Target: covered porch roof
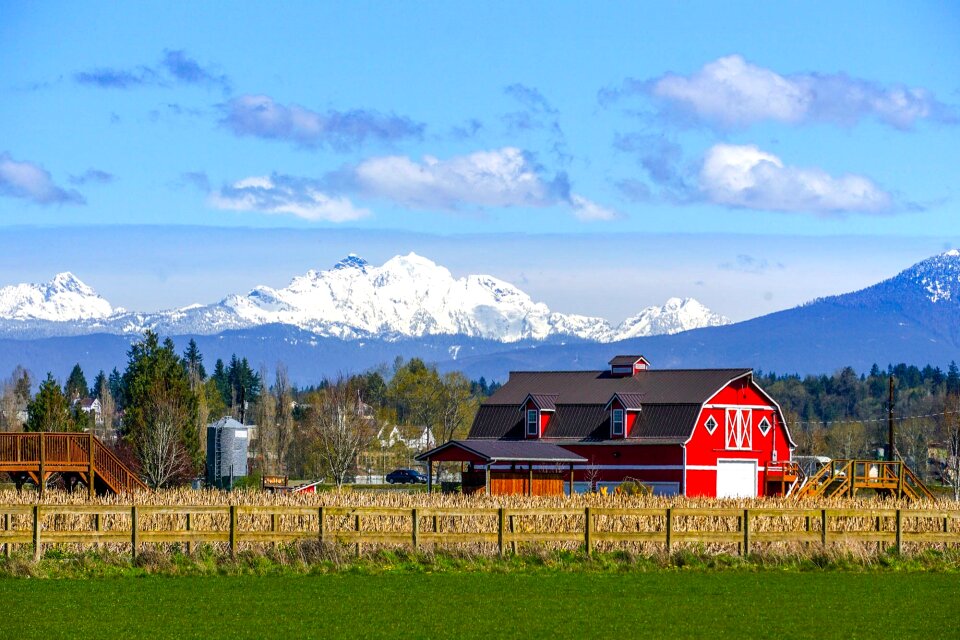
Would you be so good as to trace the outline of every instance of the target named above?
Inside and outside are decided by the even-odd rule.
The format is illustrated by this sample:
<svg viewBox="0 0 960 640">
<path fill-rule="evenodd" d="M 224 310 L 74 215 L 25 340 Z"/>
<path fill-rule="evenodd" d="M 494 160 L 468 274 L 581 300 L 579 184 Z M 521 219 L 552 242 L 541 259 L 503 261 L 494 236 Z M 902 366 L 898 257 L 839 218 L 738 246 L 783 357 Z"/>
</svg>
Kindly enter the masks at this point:
<svg viewBox="0 0 960 640">
<path fill-rule="evenodd" d="M 587 462 L 585 458 L 559 446 L 553 444 L 535 441 L 520 441 L 469 439 L 465 440 L 452 440 L 431 450 L 416 456 L 417 461 L 464 461 L 485 464 L 500 462 L 561 463 L 570 464 Z"/>
</svg>

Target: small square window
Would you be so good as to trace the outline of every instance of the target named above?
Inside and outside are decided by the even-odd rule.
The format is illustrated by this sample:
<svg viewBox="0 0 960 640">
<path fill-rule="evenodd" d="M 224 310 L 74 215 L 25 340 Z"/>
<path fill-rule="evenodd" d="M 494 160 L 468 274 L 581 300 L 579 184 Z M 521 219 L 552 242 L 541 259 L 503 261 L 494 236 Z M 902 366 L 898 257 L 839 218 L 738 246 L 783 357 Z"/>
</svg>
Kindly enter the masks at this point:
<svg viewBox="0 0 960 640">
<path fill-rule="evenodd" d="M 765 436 L 767 435 L 771 428 L 771 423 L 765 416 L 759 424 L 758 427 L 762 435 Z"/>
<path fill-rule="evenodd" d="M 718 423 L 711 415 L 704 424 L 705 427 L 708 433 L 712 435 L 718 426 Z"/>
</svg>

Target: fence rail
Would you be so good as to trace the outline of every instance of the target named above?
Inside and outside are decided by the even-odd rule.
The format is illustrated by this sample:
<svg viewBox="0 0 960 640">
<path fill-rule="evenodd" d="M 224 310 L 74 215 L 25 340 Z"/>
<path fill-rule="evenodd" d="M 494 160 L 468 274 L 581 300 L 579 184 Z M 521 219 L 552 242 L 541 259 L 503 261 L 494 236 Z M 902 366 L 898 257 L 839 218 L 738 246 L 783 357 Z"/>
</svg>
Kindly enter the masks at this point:
<svg viewBox="0 0 960 640">
<path fill-rule="evenodd" d="M 212 505 L 176 506 L 123 505 L 0 505 L 0 544 L 9 558 L 13 545 L 29 545 L 38 559 L 45 545 L 118 543 L 128 545 L 134 558 L 143 544 L 170 543 L 184 544 L 189 553 L 195 544 L 227 544 L 231 555 L 235 555 L 240 544 L 274 544 L 306 540 L 354 545 L 358 555 L 364 545 L 402 545 L 417 549 L 423 545 L 495 544 L 498 553 L 516 552 L 518 543 L 568 543 L 581 546 L 590 555 L 600 543 L 655 543 L 670 553 L 678 543 L 736 544 L 740 555 L 750 554 L 753 544 L 786 542 L 828 545 L 853 542 L 889 543 L 899 554 L 905 545 L 960 544 L 960 510 L 927 509 L 757 508 L 620 508 L 590 507 L 575 509 L 474 508 L 422 507 L 409 508 Z M 611 524 L 622 518 L 644 518 L 629 530 L 611 529 Z M 554 519 L 554 530 L 539 529 L 528 524 L 537 518 Z M 850 528 L 843 525 L 854 520 L 870 523 L 868 528 Z M 206 516 L 208 529 L 197 528 L 197 516 Z M 77 519 L 86 518 L 84 528 L 74 529 Z M 403 530 L 381 530 L 386 522 Z M 107 516 L 114 518 L 109 529 L 103 527 Z M 144 518 L 155 518 L 148 528 L 143 525 Z M 291 529 L 278 526 L 284 518 Z"/>
</svg>

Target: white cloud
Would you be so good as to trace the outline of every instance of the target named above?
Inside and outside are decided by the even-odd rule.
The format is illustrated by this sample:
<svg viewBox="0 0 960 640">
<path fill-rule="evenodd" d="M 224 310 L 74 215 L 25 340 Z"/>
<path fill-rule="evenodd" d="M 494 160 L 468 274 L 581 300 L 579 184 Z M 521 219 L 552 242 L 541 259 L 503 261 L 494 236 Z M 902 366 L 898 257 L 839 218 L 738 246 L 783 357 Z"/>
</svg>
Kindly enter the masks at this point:
<svg viewBox="0 0 960 640">
<path fill-rule="evenodd" d="M 717 144 L 706 152 L 699 176 L 699 187 L 704 197 L 714 203 L 735 207 L 788 212 L 807 212 L 823 214 L 848 212 L 877 213 L 893 210 L 894 198 L 866 177 L 850 174 L 834 177 L 819 168 L 803 168 L 786 166 L 778 156 L 760 150 L 757 146 Z"/>
<path fill-rule="evenodd" d="M 516 148 L 507 147 L 499 150 L 483 151 L 442 160 L 427 155 L 419 163 L 403 156 L 390 156 L 367 159 L 354 168 L 354 178 L 360 189 L 367 194 L 386 198 L 403 205 L 420 208 L 454 209 L 465 204 L 484 207 L 544 206 L 553 203 L 557 198 L 552 186 L 542 179 L 537 169 L 522 151 Z"/>
<path fill-rule="evenodd" d="M 26 199 L 42 205 L 53 204 L 86 204 L 83 197 L 78 191 L 65 189 L 55 184 L 49 172 L 37 165 L 27 161 L 21 162 L 15 161 L 7 153 L 1 153 L 0 158 L 0 195 Z"/>
<path fill-rule="evenodd" d="M 941 103 L 926 89 L 909 87 L 898 84 L 885 86 L 878 83 L 842 74 L 803 73 L 782 75 L 772 70 L 749 63 L 740 55 L 730 55 L 711 62 L 689 76 L 667 74 L 651 81 L 627 81 L 623 90 L 605 92 L 604 96 L 615 98 L 623 94 L 646 93 L 678 107 L 700 120 L 726 127 L 742 127 L 757 122 L 770 120 L 792 124 L 812 122 L 830 122 L 849 125 L 871 116 L 893 127 L 906 130 L 923 118 L 956 123 L 957 117 L 953 109 Z"/>
<path fill-rule="evenodd" d="M 288 214 L 313 221 L 347 222 L 368 216 L 371 212 L 362 208 L 358 208 L 346 197 L 329 195 L 320 190 L 314 181 L 275 174 L 271 176 L 255 176 L 242 179 L 209 195 L 208 204 L 218 209 L 242 211 L 255 211 L 271 214 Z"/>
<path fill-rule="evenodd" d="M 584 222 L 603 221 L 612 221 L 623 217 L 619 212 L 602 206 L 577 194 L 572 194 L 570 199 L 575 217 Z"/>
</svg>

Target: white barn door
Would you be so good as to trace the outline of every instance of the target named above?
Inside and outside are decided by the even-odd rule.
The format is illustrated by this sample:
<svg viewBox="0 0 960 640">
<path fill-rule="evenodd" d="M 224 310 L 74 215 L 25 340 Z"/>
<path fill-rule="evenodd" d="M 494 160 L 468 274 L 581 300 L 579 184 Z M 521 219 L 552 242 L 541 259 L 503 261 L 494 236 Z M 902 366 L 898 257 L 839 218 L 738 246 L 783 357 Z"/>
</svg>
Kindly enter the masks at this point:
<svg viewBox="0 0 960 640">
<path fill-rule="evenodd" d="M 724 498 L 757 497 L 758 464 L 756 460 L 717 460 L 717 483 L 716 498 Z"/>
</svg>

